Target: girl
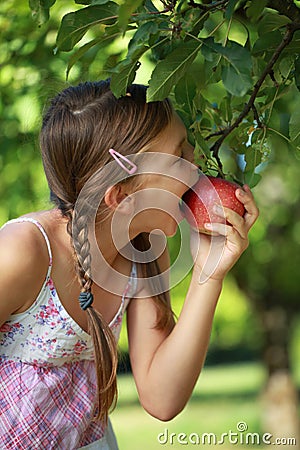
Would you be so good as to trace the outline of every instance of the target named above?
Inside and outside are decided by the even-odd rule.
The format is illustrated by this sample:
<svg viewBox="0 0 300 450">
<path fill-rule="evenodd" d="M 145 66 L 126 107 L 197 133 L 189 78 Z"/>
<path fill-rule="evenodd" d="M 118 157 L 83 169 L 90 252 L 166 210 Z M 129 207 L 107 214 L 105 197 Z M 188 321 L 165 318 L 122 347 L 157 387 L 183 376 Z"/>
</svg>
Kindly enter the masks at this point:
<svg viewBox="0 0 300 450">
<path fill-rule="evenodd" d="M 224 277 L 248 245 L 248 232 L 259 214 L 249 188 L 237 189 L 236 194 L 247 210 L 243 219 L 228 208 L 225 212 L 228 225 L 213 224 L 213 229 L 223 246 L 213 270 L 199 284 L 199 279 L 213 243 L 208 236 L 201 237 L 200 252 L 193 245 L 194 265 L 190 286 L 180 316 L 175 324 L 170 304 L 167 283 L 169 262 L 166 248 L 157 255 L 149 237 L 153 237 L 158 229 L 168 236 L 173 235 L 181 218 L 179 205 L 181 197 L 197 179 L 197 169 L 193 164 L 193 150 L 187 141 L 186 130 L 168 101 L 146 103 L 146 87 L 138 85 L 131 85 L 126 96 L 116 99 L 110 90 L 109 81 L 101 81 L 67 88 L 54 99 L 44 117 L 40 139 L 44 168 L 55 206 L 52 210 L 33 213 L 7 223 L 0 233 L 0 310 L 1 338 L 0 449 L 118 449 L 108 416 L 116 400 L 117 341 L 123 316 L 127 308 L 128 334 L 131 365 L 141 404 L 150 414 L 163 421 L 170 420 L 183 409 L 191 394 L 205 359 L 214 312 L 221 290 Z"/>
</svg>

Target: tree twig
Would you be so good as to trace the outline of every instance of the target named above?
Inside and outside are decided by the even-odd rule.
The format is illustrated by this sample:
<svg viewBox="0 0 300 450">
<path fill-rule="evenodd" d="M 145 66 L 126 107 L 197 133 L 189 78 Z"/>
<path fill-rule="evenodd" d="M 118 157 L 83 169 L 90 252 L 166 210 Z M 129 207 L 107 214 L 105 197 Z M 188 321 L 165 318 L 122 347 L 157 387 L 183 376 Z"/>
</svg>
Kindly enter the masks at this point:
<svg viewBox="0 0 300 450">
<path fill-rule="evenodd" d="M 272 72 L 273 68 L 281 53 L 287 46 L 291 41 L 295 32 L 300 29 L 300 23 L 289 23 L 286 28 L 286 32 L 281 42 L 276 49 L 261 76 L 258 80 L 254 86 L 254 88 L 249 100 L 246 104 L 243 110 L 238 117 L 230 126 L 226 128 L 222 131 L 221 136 L 213 145 L 210 150 L 218 162 L 219 159 L 218 154 L 221 146 L 226 137 L 236 128 L 237 128 L 242 121 L 247 115 L 251 109 L 253 109 L 255 99 L 266 77 Z M 206 141 L 207 140 L 216 135 L 216 132 L 206 137 Z M 223 166 L 219 166 L 221 170 Z"/>
<path fill-rule="evenodd" d="M 258 112 L 254 103 L 253 102 L 252 108 L 251 106 L 253 113 L 255 121 L 256 119 L 257 125 L 259 128 L 263 128 L 263 124 L 260 119 L 258 113 Z"/>
<path fill-rule="evenodd" d="M 300 9 L 294 4 L 293 0 L 269 0 L 267 4 L 267 6 L 288 17 L 294 22 L 300 22 Z"/>
<path fill-rule="evenodd" d="M 222 0 L 214 2 L 213 3 L 208 5 L 204 4 L 200 4 L 196 3 L 195 2 L 194 0 L 190 0 L 188 4 L 190 6 L 194 8 L 198 8 L 204 11 L 209 11 L 213 9 L 218 9 L 216 8 L 222 7 L 228 3 L 228 0 Z"/>
</svg>

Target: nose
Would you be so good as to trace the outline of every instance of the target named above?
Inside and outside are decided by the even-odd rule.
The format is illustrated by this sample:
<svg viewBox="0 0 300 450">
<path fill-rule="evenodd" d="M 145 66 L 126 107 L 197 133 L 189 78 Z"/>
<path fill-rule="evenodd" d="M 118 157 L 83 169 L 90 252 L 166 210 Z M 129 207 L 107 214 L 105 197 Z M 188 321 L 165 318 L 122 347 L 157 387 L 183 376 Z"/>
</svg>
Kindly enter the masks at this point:
<svg viewBox="0 0 300 450">
<path fill-rule="evenodd" d="M 189 156 L 185 159 L 190 163 L 189 166 L 190 171 L 189 169 L 190 186 L 194 185 L 198 180 L 199 178 L 199 169 L 195 162 L 194 155 L 194 149 L 190 144 L 190 149 L 188 155 Z"/>
</svg>

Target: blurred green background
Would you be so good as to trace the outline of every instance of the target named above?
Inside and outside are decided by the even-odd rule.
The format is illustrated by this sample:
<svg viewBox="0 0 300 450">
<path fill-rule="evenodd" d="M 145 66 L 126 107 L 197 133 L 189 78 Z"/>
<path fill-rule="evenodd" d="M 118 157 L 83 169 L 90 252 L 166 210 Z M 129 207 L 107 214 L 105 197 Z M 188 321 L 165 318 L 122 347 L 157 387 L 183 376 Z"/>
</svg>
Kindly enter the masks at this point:
<svg viewBox="0 0 300 450">
<path fill-rule="evenodd" d="M 147 415 L 139 405 L 132 378 L 129 372 L 119 374 L 120 401 L 112 417 L 122 450 L 158 449 L 162 447 L 176 449 L 197 447 L 192 444 L 179 444 L 175 437 L 164 444 L 158 443 L 157 436 L 168 428 L 169 433 L 215 433 L 219 437 L 230 430 L 237 432 L 237 423 L 243 421 L 248 424 L 248 432 L 259 433 L 269 432 L 277 436 L 293 437 L 299 432 L 300 344 L 300 163 L 280 140 L 268 163 L 261 167 L 262 180 L 253 191 L 260 209 L 260 218 L 251 232 L 249 248 L 226 280 L 214 323 L 211 341 L 206 363 L 192 398 L 185 410 L 170 423 L 161 423 Z M 52 12 L 51 20 L 40 29 L 33 23 L 27 0 L 2 0 L 0 6 L 0 118 L 0 226 L 8 220 L 33 210 L 50 208 L 49 195 L 39 155 L 38 136 L 42 112 L 49 98 L 66 85 L 65 74 L 68 56 L 63 53 L 53 54 L 56 33 L 62 14 L 75 8 L 72 1 L 57 2 Z M 105 76 L 106 54 L 98 54 L 96 59 L 92 52 L 85 55 L 72 69 L 68 82 L 72 84 L 87 79 L 96 79 Z M 189 282 L 189 274 L 171 293 L 175 312 L 179 314 Z M 284 125 L 286 116 L 293 106 L 293 94 L 281 99 L 282 113 L 278 119 Z M 123 328 L 120 343 L 125 362 L 120 364 L 120 372 L 124 372 L 127 348 L 126 329 Z M 136 81 L 147 83 L 147 68 L 151 63 L 145 59 Z M 109 48 L 112 66 L 116 54 L 126 48 L 127 42 L 120 40 L 119 47 Z M 171 254 L 175 258 L 180 239 L 176 235 L 169 243 Z M 222 449 L 250 446 L 239 442 L 234 444 L 225 440 Z M 251 447 L 264 448 L 263 443 Z M 226 148 L 222 157 L 227 160 Z"/>
</svg>

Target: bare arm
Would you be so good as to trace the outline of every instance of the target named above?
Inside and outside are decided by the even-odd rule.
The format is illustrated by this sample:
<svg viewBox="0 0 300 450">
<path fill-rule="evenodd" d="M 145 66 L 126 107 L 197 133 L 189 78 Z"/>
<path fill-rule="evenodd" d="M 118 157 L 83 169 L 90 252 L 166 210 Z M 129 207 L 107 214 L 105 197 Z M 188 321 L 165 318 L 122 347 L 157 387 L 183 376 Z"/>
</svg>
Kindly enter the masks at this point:
<svg viewBox="0 0 300 450">
<path fill-rule="evenodd" d="M 199 284 L 199 277 L 202 272 L 210 243 L 210 238 L 205 237 L 195 262 L 192 280 L 181 312 L 176 324 L 172 329 L 161 331 L 155 329 L 156 312 L 152 299 L 136 299 L 129 305 L 128 320 L 129 349 L 133 372 L 142 405 L 152 415 L 162 420 L 169 420 L 178 414 L 184 407 L 189 399 L 201 370 L 206 356 L 215 310 L 222 286 L 222 282 L 225 275 L 248 245 L 248 232 L 257 217 L 258 212 L 250 192 L 247 188 L 243 199 L 247 212 L 244 220 L 230 210 L 226 210 L 226 218 L 231 225 L 227 227 L 216 225 L 216 230 L 225 235 L 220 237 L 226 245 L 218 263 L 216 269 L 203 283 Z"/>
<path fill-rule="evenodd" d="M 0 326 L 7 320 L 10 315 L 20 312 L 26 309 L 33 303 L 41 288 L 46 274 L 48 263 L 47 250 L 39 231 L 32 224 L 26 223 L 17 223 L 15 224 L 9 224 L 0 231 L 0 284 L 1 288 L 0 295 Z"/>
<path fill-rule="evenodd" d="M 179 318 L 172 331 L 159 331 L 154 328 L 156 317 L 156 310 L 152 299 L 136 299 L 129 305 L 128 314 L 129 346 L 132 369 L 142 405 L 150 414 L 162 420 L 170 420 L 182 410 L 189 399 L 204 362 L 208 346 L 213 318 L 222 283 L 218 282 L 208 282 L 204 285 L 199 285 L 194 276 L 192 281 Z"/>
</svg>

